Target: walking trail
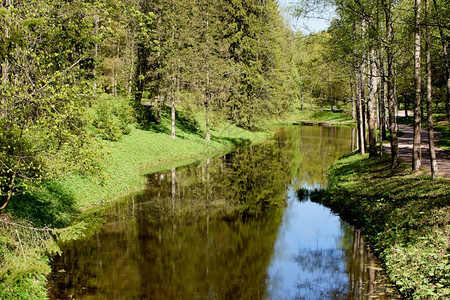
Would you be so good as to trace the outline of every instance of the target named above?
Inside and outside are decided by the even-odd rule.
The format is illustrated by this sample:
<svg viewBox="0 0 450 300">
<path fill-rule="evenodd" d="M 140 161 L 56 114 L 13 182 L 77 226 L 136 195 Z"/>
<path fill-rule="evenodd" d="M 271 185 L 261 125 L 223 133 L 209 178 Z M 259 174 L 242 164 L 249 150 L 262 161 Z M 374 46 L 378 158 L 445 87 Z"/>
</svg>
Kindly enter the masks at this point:
<svg viewBox="0 0 450 300">
<path fill-rule="evenodd" d="M 399 156 L 400 160 L 412 164 L 413 136 L 413 126 L 398 124 L 398 130 L 402 132 L 402 135 L 398 137 Z M 450 179 L 450 153 L 436 146 L 435 148 L 439 175 L 445 178 Z M 428 140 L 428 131 L 425 129 L 421 129 L 421 144 L 422 160 L 421 158 L 422 168 L 427 169 L 429 173 L 431 169 L 430 164 L 430 160 Z M 383 149 L 386 153 L 390 154 L 390 143 L 383 144 Z M 435 131 L 434 134 L 436 144 L 442 136 L 442 134 Z"/>
</svg>

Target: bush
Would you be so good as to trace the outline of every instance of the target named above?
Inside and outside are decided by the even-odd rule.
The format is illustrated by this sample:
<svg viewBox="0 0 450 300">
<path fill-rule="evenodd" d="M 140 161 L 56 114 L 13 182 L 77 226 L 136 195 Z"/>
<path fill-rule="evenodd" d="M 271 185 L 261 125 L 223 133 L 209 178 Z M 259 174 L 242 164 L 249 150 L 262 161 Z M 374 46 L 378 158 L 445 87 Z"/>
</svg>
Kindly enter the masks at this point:
<svg viewBox="0 0 450 300">
<path fill-rule="evenodd" d="M 116 97 L 108 95 L 103 95 L 94 103 L 93 108 L 92 124 L 94 133 L 102 139 L 113 141 L 118 141 L 125 135 L 131 132 L 130 124 L 135 121 L 134 112 L 128 99 Z"/>
</svg>

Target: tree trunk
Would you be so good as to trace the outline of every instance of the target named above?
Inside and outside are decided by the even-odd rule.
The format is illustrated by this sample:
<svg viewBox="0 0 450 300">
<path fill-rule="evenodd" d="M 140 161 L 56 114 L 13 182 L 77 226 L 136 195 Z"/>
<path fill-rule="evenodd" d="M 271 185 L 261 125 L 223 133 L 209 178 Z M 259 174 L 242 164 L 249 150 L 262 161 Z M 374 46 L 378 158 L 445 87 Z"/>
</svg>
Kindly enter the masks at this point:
<svg viewBox="0 0 450 300">
<path fill-rule="evenodd" d="M 365 48 L 363 45 L 362 60 L 361 71 L 360 76 L 361 74 L 361 90 L 360 88 L 361 96 L 361 107 L 362 113 L 363 131 L 364 145 L 366 148 L 367 144 L 367 135 L 366 131 L 367 125 L 367 121 L 366 98 L 366 73 L 367 63 L 366 65 L 367 53 Z M 363 18 L 361 25 L 362 34 L 362 38 L 365 39 L 367 38 L 366 31 L 366 20 Z"/>
<path fill-rule="evenodd" d="M 175 95 L 173 90 L 172 88 L 171 95 L 171 133 L 170 137 L 174 139 L 175 139 L 175 121 L 176 117 L 175 106 Z"/>
<path fill-rule="evenodd" d="M 386 42 L 385 46 L 387 61 L 387 97 L 388 99 L 390 131 L 391 138 L 390 142 L 391 146 L 391 164 L 392 168 L 396 168 L 399 164 L 399 152 L 398 147 L 397 128 L 395 112 L 395 108 L 396 104 L 395 102 L 394 87 L 394 65 L 393 45 L 394 35 L 392 19 L 391 12 L 391 5 L 386 1 L 390 0 L 381 0 L 383 8 L 385 14 L 386 30 Z"/>
<path fill-rule="evenodd" d="M 364 134 L 363 125 L 363 114 L 361 102 L 361 86 L 359 82 L 355 85 L 356 89 L 356 102 L 357 100 L 356 107 L 357 126 L 358 128 L 358 145 L 360 153 L 363 155 L 365 154 Z M 361 77 L 358 73 L 358 78 L 360 79 Z"/>
<path fill-rule="evenodd" d="M 380 99 L 379 103 L 380 109 L 380 125 L 381 141 L 383 141 L 387 139 L 386 130 L 386 97 L 385 88 L 386 82 L 385 77 L 385 73 L 383 61 L 383 56 L 382 58 L 380 54 L 380 73 L 379 71 L 381 81 L 380 86 Z"/>
<path fill-rule="evenodd" d="M 418 171 L 421 167 L 421 138 L 420 134 L 421 130 L 421 75 L 420 69 L 421 65 L 421 38 L 420 34 L 421 18 L 421 0 L 415 0 L 415 42 L 414 46 L 415 64 L 415 95 L 414 118 L 414 134 L 413 145 L 412 168 L 413 171 Z"/>
<path fill-rule="evenodd" d="M 366 84 L 365 75 L 365 68 L 363 64 L 362 71 L 360 74 L 361 78 L 360 85 L 360 95 L 361 103 L 362 131 L 362 136 L 364 148 L 366 148 L 367 142 L 366 132 L 367 122 L 367 116 L 365 100 L 365 88 Z"/>
<path fill-rule="evenodd" d="M 428 125 L 429 147 L 430 157 L 431 175 L 433 180 L 436 179 L 438 172 L 436 157 L 434 140 L 433 119 L 432 96 L 432 82 L 431 78 L 432 74 L 431 65 L 431 54 L 430 50 L 431 44 L 429 30 L 428 22 L 429 10 L 429 0 L 425 0 L 425 12 L 427 24 L 426 25 L 425 39 L 426 47 L 426 58 L 427 80 L 427 121 Z"/>
<path fill-rule="evenodd" d="M 127 85 L 128 97 L 130 97 L 132 93 L 132 81 L 134 72 L 135 56 L 135 40 L 136 32 L 133 30 L 131 38 L 131 42 L 130 58 L 130 66 L 128 80 Z"/>
<path fill-rule="evenodd" d="M 442 44 L 445 63 L 446 65 L 446 74 L 447 78 L 446 83 L 447 90 L 446 97 L 446 107 L 447 119 L 449 123 L 449 128 L 450 126 L 450 59 L 448 53 L 448 38 L 449 37 L 444 34 L 443 27 L 439 13 L 439 9 L 437 5 L 437 1 L 433 0 L 434 6 L 436 12 L 437 20 L 439 31 L 440 39 Z"/>
<path fill-rule="evenodd" d="M 209 141 L 211 140 L 210 133 L 210 94 L 207 94 L 206 108 L 205 111 L 206 127 L 206 131 L 205 138 L 208 142 Z"/>
<path fill-rule="evenodd" d="M 373 48 L 369 50 L 370 71 L 370 75 L 371 79 L 370 84 L 369 94 L 367 106 L 368 106 L 368 118 L 369 140 L 369 157 L 373 158 L 377 156 L 376 139 L 375 114 L 375 108 L 376 96 L 378 87 L 378 83 L 376 71 L 375 53 L 375 49 Z"/>
<path fill-rule="evenodd" d="M 353 84 L 352 79 L 352 77 L 351 76 L 350 83 L 350 89 L 352 92 L 351 105 L 352 103 L 352 120 L 355 120 L 356 118 L 356 98 L 354 92 Z"/>
<path fill-rule="evenodd" d="M 302 90 L 300 95 L 301 99 L 301 111 L 303 111 L 304 103 L 304 93 Z"/>
</svg>

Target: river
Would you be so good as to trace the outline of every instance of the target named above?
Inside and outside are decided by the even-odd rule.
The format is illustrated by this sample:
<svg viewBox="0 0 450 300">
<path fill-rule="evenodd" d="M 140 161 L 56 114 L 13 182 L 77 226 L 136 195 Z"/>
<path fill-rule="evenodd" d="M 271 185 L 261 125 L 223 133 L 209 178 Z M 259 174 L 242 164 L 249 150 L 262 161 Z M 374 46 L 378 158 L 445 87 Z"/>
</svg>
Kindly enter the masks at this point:
<svg viewBox="0 0 450 300">
<path fill-rule="evenodd" d="M 245 147 L 225 155 L 202 160 L 187 166 L 147 175 L 148 183 L 145 191 L 129 196 L 107 210 L 104 217 L 106 221 L 99 231 L 89 237 L 61 245 L 63 254 L 54 258 L 48 286 L 50 299 L 340 299 L 395 298 L 373 254 L 367 251 L 361 233 L 322 206 L 310 201 L 308 197 L 299 199 L 297 193 L 300 188 L 311 190 L 327 186 L 326 171 L 330 164 L 341 156 L 353 150 L 355 143 L 353 129 L 340 127 L 294 126 L 279 128 L 274 138 L 261 145 Z M 241 216 L 236 218 L 236 208 Z"/>
</svg>

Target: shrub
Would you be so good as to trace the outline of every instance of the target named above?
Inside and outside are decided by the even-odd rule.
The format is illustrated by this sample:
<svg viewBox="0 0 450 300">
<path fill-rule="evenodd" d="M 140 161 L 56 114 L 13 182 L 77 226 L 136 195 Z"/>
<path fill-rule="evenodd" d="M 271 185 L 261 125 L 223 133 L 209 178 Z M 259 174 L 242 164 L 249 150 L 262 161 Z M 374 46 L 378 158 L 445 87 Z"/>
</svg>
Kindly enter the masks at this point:
<svg viewBox="0 0 450 300">
<path fill-rule="evenodd" d="M 93 108 L 92 124 L 94 133 L 101 138 L 106 140 L 117 141 L 121 139 L 123 135 L 130 133 L 131 129 L 130 124 L 135 121 L 134 112 L 132 107 L 128 99 L 106 95 L 102 96 L 94 103 Z"/>
</svg>

